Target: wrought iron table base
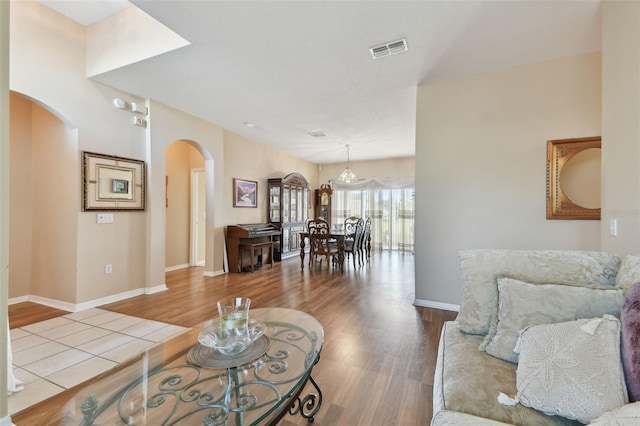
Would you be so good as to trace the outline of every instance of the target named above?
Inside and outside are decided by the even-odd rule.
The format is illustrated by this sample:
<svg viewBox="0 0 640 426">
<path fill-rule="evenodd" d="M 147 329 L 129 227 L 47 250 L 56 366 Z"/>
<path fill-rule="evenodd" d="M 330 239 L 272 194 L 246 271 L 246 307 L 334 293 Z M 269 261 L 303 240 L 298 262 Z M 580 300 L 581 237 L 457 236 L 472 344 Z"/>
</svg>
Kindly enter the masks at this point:
<svg viewBox="0 0 640 426">
<path fill-rule="evenodd" d="M 313 422 L 315 416 L 321 407 L 323 398 L 322 393 L 318 385 L 311 375 L 309 376 L 309 380 L 315 389 L 317 390 L 317 394 L 311 393 L 308 394 L 302 398 L 298 395 L 294 400 L 289 409 L 289 413 L 292 415 L 300 414 L 304 418 L 306 418 L 309 422 Z"/>
</svg>

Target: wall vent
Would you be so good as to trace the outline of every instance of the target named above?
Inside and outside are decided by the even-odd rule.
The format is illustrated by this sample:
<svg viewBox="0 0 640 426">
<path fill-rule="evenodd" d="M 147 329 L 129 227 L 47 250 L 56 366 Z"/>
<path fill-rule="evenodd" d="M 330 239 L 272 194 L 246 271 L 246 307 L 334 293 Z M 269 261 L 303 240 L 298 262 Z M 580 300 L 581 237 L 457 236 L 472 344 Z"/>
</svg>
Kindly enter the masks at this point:
<svg viewBox="0 0 640 426">
<path fill-rule="evenodd" d="M 327 136 L 325 132 L 320 130 L 321 131 L 316 131 L 307 133 L 307 135 L 312 136 L 310 137 L 319 138 Z"/>
<path fill-rule="evenodd" d="M 407 51 L 408 47 L 406 40 L 407 39 L 403 39 L 391 42 L 381 45 L 373 47 L 369 49 L 371 54 L 374 59 L 376 59 Z"/>
</svg>

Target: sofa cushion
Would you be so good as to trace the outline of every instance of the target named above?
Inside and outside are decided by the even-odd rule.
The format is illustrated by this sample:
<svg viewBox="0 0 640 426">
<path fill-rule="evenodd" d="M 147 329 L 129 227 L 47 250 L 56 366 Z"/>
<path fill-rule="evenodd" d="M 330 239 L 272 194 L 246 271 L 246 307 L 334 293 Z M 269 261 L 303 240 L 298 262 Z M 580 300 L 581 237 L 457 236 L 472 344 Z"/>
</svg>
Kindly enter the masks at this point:
<svg viewBox="0 0 640 426">
<path fill-rule="evenodd" d="M 640 282 L 633 285 L 628 291 L 624 301 L 621 315 L 622 331 L 622 360 L 629 397 L 631 401 L 640 401 Z"/>
<path fill-rule="evenodd" d="M 491 327 L 480 348 L 491 355 L 514 363 L 518 363 L 518 354 L 513 351 L 521 330 L 528 326 L 533 325 L 562 322 L 584 318 L 591 318 L 609 314 L 619 317 L 623 302 L 622 290 L 616 289 L 599 289 L 573 286 L 549 284 L 533 284 L 510 278 L 502 277 L 497 279 L 498 283 L 498 310 Z"/>
<path fill-rule="evenodd" d="M 628 255 L 621 260 L 619 270 L 616 276 L 616 287 L 621 288 L 626 292 L 634 284 L 640 281 L 640 256 Z"/>
<path fill-rule="evenodd" d="M 489 331 L 492 315 L 497 309 L 497 298 L 496 277 L 507 276 L 533 283 L 548 283 L 582 285 L 586 283 L 602 286 L 614 285 L 620 261 L 620 256 L 597 252 L 554 250 L 501 250 L 480 249 L 459 251 L 459 259 L 463 284 L 460 311 L 457 319 L 462 330 L 467 333 L 484 335 Z"/>
<path fill-rule="evenodd" d="M 578 422 L 556 416 L 547 416 L 540 412 L 524 406 L 505 407 L 496 400 L 501 390 L 514 395 L 516 391 L 516 365 L 491 356 L 477 349 L 483 337 L 461 333 L 457 322 L 445 322 L 440 339 L 433 391 L 433 410 L 434 418 L 439 418 L 438 413 L 442 411 L 453 411 L 516 425 L 578 425 Z"/>
<path fill-rule="evenodd" d="M 628 401 L 620 357 L 620 321 L 615 317 L 607 315 L 601 318 L 585 319 L 562 323 L 532 326 L 524 329 L 519 340 L 520 360 L 517 370 L 517 401 L 526 406 L 537 409 L 550 415 L 558 415 L 587 423 L 609 410 L 619 407 Z"/>
<path fill-rule="evenodd" d="M 434 426 L 506 426 L 508 424 L 492 420 L 457 412 L 447 411 L 439 411 L 432 419 L 431 425 Z"/>
<path fill-rule="evenodd" d="M 591 426 L 635 426 L 640 425 L 640 402 L 630 404 L 626 404 L 605 413 L 590 423 Z"/>
</svg>

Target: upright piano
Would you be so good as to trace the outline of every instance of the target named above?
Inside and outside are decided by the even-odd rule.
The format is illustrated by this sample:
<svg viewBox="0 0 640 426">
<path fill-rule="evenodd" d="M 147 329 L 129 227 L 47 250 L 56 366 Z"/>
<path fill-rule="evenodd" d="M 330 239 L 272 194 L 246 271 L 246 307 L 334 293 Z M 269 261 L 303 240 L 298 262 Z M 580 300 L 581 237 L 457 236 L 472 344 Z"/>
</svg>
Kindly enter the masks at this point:
<svg viewBox="0 0 640 426">
<path fill-rule="evenodd" d="M 253 247 L 267 247 L 271 248 L 270 253 L 271 258 L 269 262 L 273 262 L 273 249 L 278 247 L 280 240 L 281 231 L 277 226 L 266 223 L 261 223 L 257 224 L 247 224 L 227 225 L 226 242 L 229 268 L 230 272 L 242 272 L 241 264 L 248 265 L 243 259 L 244 247 L 253 251 Z M 250 268 L 253 269 L 253 264 Z"/>
</svg>

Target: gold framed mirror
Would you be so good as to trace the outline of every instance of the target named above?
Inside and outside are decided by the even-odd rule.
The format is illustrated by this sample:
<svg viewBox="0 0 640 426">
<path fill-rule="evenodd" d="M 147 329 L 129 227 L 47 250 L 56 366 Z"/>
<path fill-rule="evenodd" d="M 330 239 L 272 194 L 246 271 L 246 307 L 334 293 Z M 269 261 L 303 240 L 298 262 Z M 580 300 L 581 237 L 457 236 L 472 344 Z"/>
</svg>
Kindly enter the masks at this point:
<svg viewBox="0 0 640 426">
<path fill-rule="evenodd" d="M 601 219 L 600 198 L 601 137 L 582 138 L 551 140 L 547 141 L 547 219 L 578 219 L 597 220 Z"/>
</svg>

